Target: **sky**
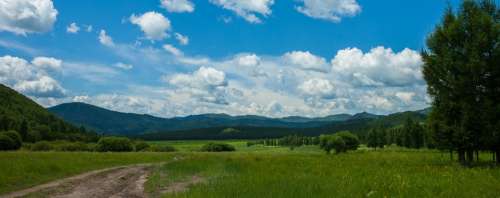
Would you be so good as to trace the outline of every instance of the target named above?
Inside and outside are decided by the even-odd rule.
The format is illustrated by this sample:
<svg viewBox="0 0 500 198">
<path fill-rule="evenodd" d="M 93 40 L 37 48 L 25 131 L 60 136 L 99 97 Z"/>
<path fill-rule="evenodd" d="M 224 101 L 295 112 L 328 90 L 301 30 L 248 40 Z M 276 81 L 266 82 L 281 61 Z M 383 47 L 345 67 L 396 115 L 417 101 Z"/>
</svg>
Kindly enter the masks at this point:
<svg viewBox="0 0 500 198">
<path fill-rule="evenodd" d="M 43 106 L 48 107 L 67 102 L 83 102 L 118 111 L 170 117 L 209 113 L 224 113 L 232 115 L 260 115 L 274 117 L 297 116 L 317 117 L 336 114 L 366 112 L 384 114 L 426 108 L 431 104 L 421 72 L 422 62 L 420 51 L 425 48 L 425 39 L 439 23 L 448 4 L 458 8 L 459 0 L 386 0 L 382 1 L 364 0 L 123 0 L 0 0 L 0 82 L 28 96 Z"/>
</svg>

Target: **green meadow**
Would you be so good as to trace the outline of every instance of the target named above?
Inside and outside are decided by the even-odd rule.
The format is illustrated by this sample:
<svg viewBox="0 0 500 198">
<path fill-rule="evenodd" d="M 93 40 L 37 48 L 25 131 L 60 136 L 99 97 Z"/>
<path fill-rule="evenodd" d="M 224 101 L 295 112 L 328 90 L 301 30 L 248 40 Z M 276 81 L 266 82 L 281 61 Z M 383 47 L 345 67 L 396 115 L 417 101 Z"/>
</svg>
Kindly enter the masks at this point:
<svg viewBox="0 0 500 198">
<path fill-rule="evenodd" d="M 477 166 L 473 168 L 465 168 L 449 158 L 449 154 L 431 150 L 415 150 L 392 147 L 384 149 L 373 150 L 362 147 L 357 151 L 340 154 L 327 154 L 315 146 L 305 146 L 291 150 L 285 147 L 246 146 L 246 141 L 232 140 L 223 142 L 234 145 L 238 151 L 225 153 L 209 153 L 197 151 L 203 144 L 216 141 L 177 141 L 149 142 L 153 144 L 174 146 L 179 151 L 171 153 L 138 152 L 134 153 L 50 152 L 0 152 L 0 194 L 13 191 L 92 170 L 128 164 L 169 162 L 155 167 L 145 186 L 146 191 L 154 197 L 160 197 L 161 190 L 178 183 L 189 183 L 193 177 L 200 178 L 202 182 L 190 184 L 186 191 L 167 194 L 162 197 L 500 197 L 500 169 L 487 166 Z M 483 161 L 490 160 L 490 155 L 484 153 L 481 157 Z"/>
</svg>

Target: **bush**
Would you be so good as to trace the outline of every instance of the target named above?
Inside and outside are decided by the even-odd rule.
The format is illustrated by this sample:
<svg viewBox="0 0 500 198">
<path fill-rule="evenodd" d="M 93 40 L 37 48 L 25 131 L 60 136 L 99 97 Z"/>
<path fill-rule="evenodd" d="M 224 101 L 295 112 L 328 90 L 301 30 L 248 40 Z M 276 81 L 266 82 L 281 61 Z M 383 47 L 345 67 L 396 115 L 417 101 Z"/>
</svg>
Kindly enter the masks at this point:
<svg viewBox="0 0 500 198">
<path fill-rule="evenodd" d="M 108 151 L 117 152 L 127 152 L 132 151 L 134 150 L 132 142 L 128 138 L 122 137 L 102 137 L 98 142 L 97 147 L 97 151 L 102 152 L 110 152 Z"/>
<path fill-rule="evenodd" d="M 15 145 L 15 141 L 10 138 L 9 136 L 2 134 L 0 134 L 0 150 L 16 150 L 14 149 Z"/>
<path fill-rule="evenodd" d="M 34 151 L 48 151 L 53 150 L 53 147 L 49 142 L 45 141 L 40 141 L 35 143 L 31 146 L 31 150 Z"/>
<path fill-rule="evenodd" d="M 344 131 L 334 134 L 341 137 L 345 143 L 346 150 L 357 150 L 357 147 L 358 149 L 360 143 L 359 139 L 356 135 L 351 133 L 352 132 L 347 131 Z"/>
<path fill-rule="evenodd" d="M 234 146 L 224 143 L 209 143 L 205 145 L 199 150 L 206 152 L 220 152 L 231 151 L 235 151 L 235 150 Z"/>
<path fill-rule="evenodd" d="M 346 144 L 344 140 L 341 136 L 335 135 L 334 135 L 331 140 L 333 145 L 334 150 L 335 148 L 336 153 L 339 153 L 346 152 Z"/>
<path fill-rule="evenodd" d="M 147 150 L 150 146 L 149 144 L 143 141 L 139 141 L 135 142 L 135 151 L 143 151 Z"/>
<path fill-rule="evenodd" d="M 14 144 L 13 145 L 12 150 L 16 150 L 20 148 L 21 148 L 22 144 L 22 136 L 17 132 L 12 130 L 10 131 L 0 133 L 4 135 L 5 135 L 11 138 L 12 139 Z"/>
<path fill-rule="evenodd" d="M 152 145 L 154 146 L 150 146 L 147 150 L 147 151 L 154 152 L 174 152 L 177 150 L 173 147 L 168 145 L 161 146 L 157 145 Z"/>
<path fill-rule="evenodd" d="M 80 151 L 90 151 L 89 146 L 88 148 L 87 144 L 80 142 L 63 142 L 59 144 L 54 148 L 58 151 L 67 151 L 71 152 Z"/>
<path fill-rule="evenodd" d="M 338 153 L 344 152 L 348 149 L 346 149 L 346 144 L 342 137 L 338 135 L 321 135 L 320 138 L 320 148 L 326 151 L 328 155 L 331 151 L 331 150 L 335 150 L 337 154 Z"/>
</svg>

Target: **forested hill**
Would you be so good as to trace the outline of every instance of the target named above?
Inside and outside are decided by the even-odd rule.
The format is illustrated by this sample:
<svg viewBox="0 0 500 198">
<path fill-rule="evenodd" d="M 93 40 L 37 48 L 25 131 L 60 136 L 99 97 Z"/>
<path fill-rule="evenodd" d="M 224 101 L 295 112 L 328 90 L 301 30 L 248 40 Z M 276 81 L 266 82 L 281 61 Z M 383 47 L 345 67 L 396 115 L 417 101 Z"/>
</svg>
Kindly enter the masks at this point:
<svg viewBox="0 0 500 198">
<path fill-rule="evenodd" d="M 260 116 L 246 115 L 248 116 L 232 116 L 224 114 L 211 114 L 195 115 L 184 117 L 166 118 L 162 118 L 141 114 L 123 113 L 109 110 L 95 106 L 83 103 L 67 103 L 49 108 L 50 111 L 70 122 L 79 125 L 83 125 L 105 134 L 127 135 L 132 136 L 143 134 L 148 134 L 149 137 L 161 137 L 167 139 L 175 138 L 176 139 L 195 139 L 214 138 L 237 137 L 248 132 L 254 135 L 247 134 L 245 137 L 266 136 L 267 131 L 273 130 L 277 134 L 268 134 L 274 137 L 294 133 L 314 134 L 320 132 L 344 129 L 355 130 L 364 128 L 374 125 L 396 125 L 400 124 L 409 116 L 418 120 L 423 120 L 426 114 L 422 112 L 410 112 L 393 114 L 386 116 L 371 114 L 366 112 L 353 115 L 345 114 L 333 115 L 325 117 L 315 118 L 299 117 L 271 118 Z M 238 130 L 224 130 L 228 128 L 233 128 Z"/>
<path fill-rule="evenodd" d="M 80 129 L 64 121 L 48 111 L 27 97 L 4 85 L 0 84 L 0 131 L 14 130 L 20 133 L 25 141 L 51 140 L 56 139 L 85 139 L 86 134 L 80 133 Z"/>
</svg>

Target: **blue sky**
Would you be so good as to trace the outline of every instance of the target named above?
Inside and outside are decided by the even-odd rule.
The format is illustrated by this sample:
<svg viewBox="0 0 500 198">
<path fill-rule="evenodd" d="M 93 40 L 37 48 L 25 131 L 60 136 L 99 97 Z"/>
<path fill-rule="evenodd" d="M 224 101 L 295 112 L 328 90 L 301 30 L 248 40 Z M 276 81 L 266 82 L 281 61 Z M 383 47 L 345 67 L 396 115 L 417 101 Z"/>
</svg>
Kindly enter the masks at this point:
<svg viewBox="0 0 500 198">
<path fill-rule="evenodd" d="M 26 94 L 44 106 L 50 106 L 66 102 L 81 101 L 124 112 L 146 113 L 166 117 L 205 113 L 252 114 L 280 117 L 292 115 L 319 116 L 341 113 L 355 113 L 363 111 L 384 114 L 427 107 L 430 103 L 420 71 L 422 63 L 418 52 L 425 47 L 425 38 L 440 21 L 448 1 L 425 0 L 413 1 L 387 0 L 382 2 L 370 0 L 296 0 L 292 1 L 264 0 L 150 0 L 146 1 L 126 0 L 94 0 L 78 1 L 56 0 L 0 0 L 0 69 L 0 82 Z M 449 1 L 455 8 L 460 4 L 458 0 Z"/>
</svg>

